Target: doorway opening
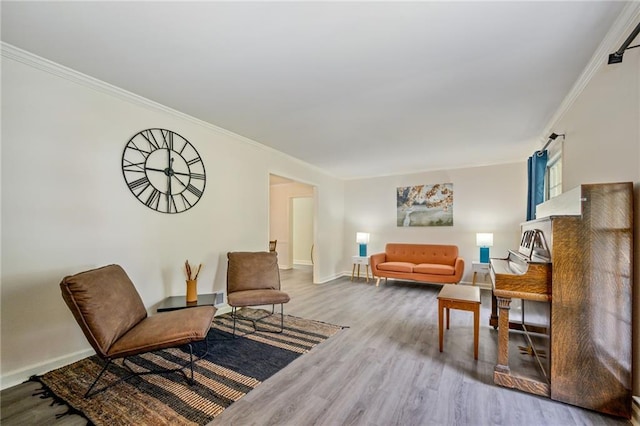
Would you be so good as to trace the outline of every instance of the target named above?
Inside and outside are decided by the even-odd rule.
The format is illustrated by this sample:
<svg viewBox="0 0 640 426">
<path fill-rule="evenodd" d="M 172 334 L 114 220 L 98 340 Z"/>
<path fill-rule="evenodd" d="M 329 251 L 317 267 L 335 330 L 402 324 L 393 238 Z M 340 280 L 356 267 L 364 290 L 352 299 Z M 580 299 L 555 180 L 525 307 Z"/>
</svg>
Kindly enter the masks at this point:
<svg viewBox="0 0 640 426">
<path fill-rule="evenodd" d="M 278 262 L 281 269 L 298 269 L 310 271 L 314 282 L 317 259 L 315 247 L 316 235 L 316 187 L 311 185 L 278 175 L 269 174 L 269 241 L 277 241 L 276 250 L 278 254 Z"/>
</svg>

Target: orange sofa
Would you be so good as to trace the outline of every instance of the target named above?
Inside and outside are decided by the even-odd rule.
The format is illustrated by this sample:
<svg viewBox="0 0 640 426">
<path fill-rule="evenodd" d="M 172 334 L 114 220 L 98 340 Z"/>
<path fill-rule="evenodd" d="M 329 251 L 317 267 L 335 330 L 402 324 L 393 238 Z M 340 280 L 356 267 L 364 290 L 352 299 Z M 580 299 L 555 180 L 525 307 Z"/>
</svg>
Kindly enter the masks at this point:
<svg viewBox="0 0 640 426">
<path fill-rule="evenodd" d="M 378 286 L 381 277 L 392 278 L 439 284 L 457 284 L 462 278 L 464 270 L 464 259 L 458 256 L 458 247 L 453 245 L 412 244 L 399 243 L 387 243 L 384 252 L 375 254 L 370 257 L 370 264 L 373 275 L 377 277 L 376 286 Z"/>
</svg>

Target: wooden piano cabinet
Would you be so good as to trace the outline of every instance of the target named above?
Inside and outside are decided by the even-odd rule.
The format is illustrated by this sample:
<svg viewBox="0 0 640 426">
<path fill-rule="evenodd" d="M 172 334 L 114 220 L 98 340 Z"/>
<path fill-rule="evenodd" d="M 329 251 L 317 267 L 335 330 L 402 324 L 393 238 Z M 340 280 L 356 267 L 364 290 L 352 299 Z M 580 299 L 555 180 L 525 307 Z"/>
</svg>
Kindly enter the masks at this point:
<svg viewBox="0 0 640 426">
<path fill-rule="evenodd" d="M 554 232 L 553 269 L 553 293 L 551 313 L 552 344 L 551 399 L 630 419 L 631 413 L 632 270 L 633 246 L 632 184 L 582 185 L 582 218 L 561 218 L 554 225 L 558 225 L 558 232 Z"/>
</svg>

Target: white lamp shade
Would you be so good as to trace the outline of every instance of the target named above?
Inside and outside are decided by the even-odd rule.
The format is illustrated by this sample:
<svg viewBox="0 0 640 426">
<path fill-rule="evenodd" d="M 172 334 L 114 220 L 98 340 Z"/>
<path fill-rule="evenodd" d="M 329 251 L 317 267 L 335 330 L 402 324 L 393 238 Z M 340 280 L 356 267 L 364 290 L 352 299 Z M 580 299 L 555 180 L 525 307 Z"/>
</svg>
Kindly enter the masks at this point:
<svg viewBox="0 0 640 426">
<path fill-rule="evenodd" d="M 359 232 L 357 232 L 356 235 L 356 242 L 360 244 L 368 244 L 369 242 L 369 233 Z"/>
<path fill-rule="evenodd" d="M 476 242 L 477 246 L 482 247 L 489 247 L 493 246 L 493 234 L 491 233 L 477 233 L 476 236 Z"/>
</svg>

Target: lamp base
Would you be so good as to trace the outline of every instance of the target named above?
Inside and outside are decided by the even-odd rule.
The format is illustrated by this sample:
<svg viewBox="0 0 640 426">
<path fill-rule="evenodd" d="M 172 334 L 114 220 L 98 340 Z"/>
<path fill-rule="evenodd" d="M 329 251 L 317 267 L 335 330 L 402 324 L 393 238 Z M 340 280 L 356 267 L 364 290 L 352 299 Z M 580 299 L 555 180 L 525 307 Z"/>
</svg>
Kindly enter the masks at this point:
<svg viewBox="0 0 640 426">
<path fill-rule="evenodd" d="M 359 256 L 363 257 L 367 256 L 367 245 L 365 244 L 359 244 Z"/>
<path fill-rule="evenodd" d="M 480 247 L 480 263 L 489 263 L 489 247 Z"/>
</svg>

